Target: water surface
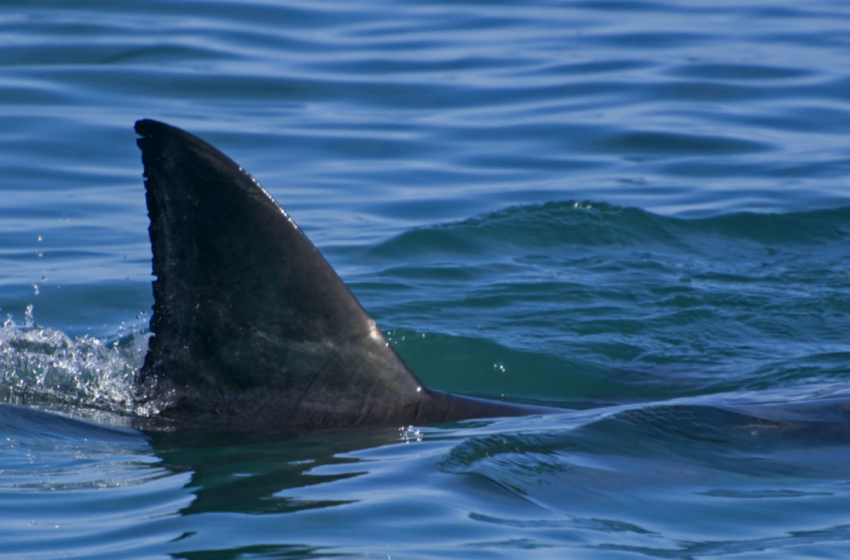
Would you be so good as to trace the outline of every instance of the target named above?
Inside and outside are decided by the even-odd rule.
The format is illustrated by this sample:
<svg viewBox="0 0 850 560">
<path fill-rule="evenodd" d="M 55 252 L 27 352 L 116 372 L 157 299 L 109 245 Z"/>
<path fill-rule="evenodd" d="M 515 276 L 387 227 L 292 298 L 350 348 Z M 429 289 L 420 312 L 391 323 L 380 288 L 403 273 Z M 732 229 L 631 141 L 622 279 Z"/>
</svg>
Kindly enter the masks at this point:
<svg viewBox="0 0 850 560">
<path fill-rule="evenodd" d="M 844 558 L 850 553 L 848 344 L 850 211 L 850 7 L 839 1 L 624 2 L 245 2 L 173 0 L 137 3 L 5 1 L 0 11 L 0 314 L 0 387 L 6 404 L 0 406 L 0 558 L 506 558 Z M 181 126 L 215 144 L 258 178 L 317 244 L 421 379 L 434 388 L 499 399 L 560 406 L 563 414 L 436 426 L 242 436 L 135 429 L 130 387 L 144 355 L 152 296 L 147 214 L 132 122 L 145 116 Z"/>
</svg>

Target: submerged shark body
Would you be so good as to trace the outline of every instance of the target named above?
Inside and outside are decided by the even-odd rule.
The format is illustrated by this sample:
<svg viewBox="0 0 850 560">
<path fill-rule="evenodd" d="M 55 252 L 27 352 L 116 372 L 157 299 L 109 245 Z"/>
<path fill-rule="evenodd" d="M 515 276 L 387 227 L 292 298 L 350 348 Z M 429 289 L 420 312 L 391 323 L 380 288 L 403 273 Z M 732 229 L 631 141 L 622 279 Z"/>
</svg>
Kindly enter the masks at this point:
<svg viewBox="0 0 850 560">
<path fill-rule="evenodd" d="M 353 426 L 426 424 L 473 418 L 534 414 L 551 410 L 452 395 L 426 388 L 408 368 L 326 260 L 293 221 L 253 177 L 211 145 L 178 128 L 150 120 L 136 122 L 142 156 L 153 253 L 154 299 L 150 344 L 137 385 L 137 401 L 167 419 L 231 429 L 280 430 Z"/>
</svg>

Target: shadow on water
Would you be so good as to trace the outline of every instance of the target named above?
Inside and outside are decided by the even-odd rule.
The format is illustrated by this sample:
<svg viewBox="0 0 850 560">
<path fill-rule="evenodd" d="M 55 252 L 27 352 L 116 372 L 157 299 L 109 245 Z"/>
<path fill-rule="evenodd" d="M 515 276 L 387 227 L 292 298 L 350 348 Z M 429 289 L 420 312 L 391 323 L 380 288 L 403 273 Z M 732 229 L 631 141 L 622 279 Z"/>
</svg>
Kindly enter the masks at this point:
<svg viewBox="0 0 850 560">
<path fill-rule="evenodd" d="M 287 513 L 344 504 L 349 501 L 303 501 L 280 496 L 285 490 L 306 487 L 354 477 L 362 473 L 317 474 L 317 470 L 335 465 L 356 464 L 359 460 L 348 455 L 352 452 L 397 443 L 399 439 L 399 429 L 350 429 L 277 435 L 207 432 L 195 430 L 179 431 L 147 431 L 146 435 L 163 466 L 174 472 L 191 472 L 191 480 L 185 485 L 195 496 L 194 500 L 179 511 L 184 515 L 212 512 L 236 512 L 252 514 Z"/>
</svg>

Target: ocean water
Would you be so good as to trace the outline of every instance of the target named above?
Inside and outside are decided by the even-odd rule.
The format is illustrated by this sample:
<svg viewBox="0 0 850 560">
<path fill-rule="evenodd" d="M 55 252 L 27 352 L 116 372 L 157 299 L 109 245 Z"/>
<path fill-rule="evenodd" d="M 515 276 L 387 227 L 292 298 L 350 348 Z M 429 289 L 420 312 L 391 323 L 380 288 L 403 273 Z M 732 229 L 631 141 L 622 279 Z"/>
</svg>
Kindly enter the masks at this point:
<svg viewBox="0 0 850 560">
<path fill-rule="evenodd" d="M 848 558 L 850 541 L 850 4 L 833 1 L 439 1 L 174 1 L 8 0 L 0 6 L 0 449 L 0 558 L 244 559 L 251 558 Z M 209 140 L 252 173 L 312 238 L 424 383 L 441 390 L 563 408 L 560 414 L 450 424 L 269 435 L 139 429 L 130 389 L 145 352 L 152 294 L 148 221 L 133 122 L 144 117 L 167 121 Z"/>
</svg>

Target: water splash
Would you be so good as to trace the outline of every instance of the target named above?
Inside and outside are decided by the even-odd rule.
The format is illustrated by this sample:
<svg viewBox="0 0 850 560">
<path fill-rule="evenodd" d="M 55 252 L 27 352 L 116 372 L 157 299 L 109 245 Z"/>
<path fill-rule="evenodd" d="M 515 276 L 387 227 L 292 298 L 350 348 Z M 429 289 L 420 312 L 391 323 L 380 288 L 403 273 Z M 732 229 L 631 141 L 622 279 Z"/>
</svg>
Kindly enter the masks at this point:
<svg viewBox="0 0 850 560">
<path fill-rule="evenodd" d="M 71 338 L 62 331 L 37 325 L 34 320 L 33 305 L 29 305 L 25 312 L 23 324 L 18 324 L 10 314 L 0 328 L 0 402 L 19 404 L 60 404 L 98 409 L 121 414 L 132 412 L 134 381 L 146 353 L 149 335 L 139 326 L 122 326 L 115 340 L 103 339 L 87 335 Z"/>
</svg>

